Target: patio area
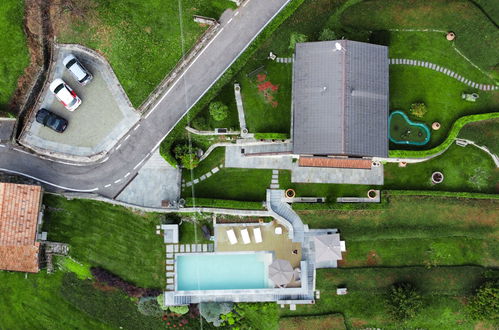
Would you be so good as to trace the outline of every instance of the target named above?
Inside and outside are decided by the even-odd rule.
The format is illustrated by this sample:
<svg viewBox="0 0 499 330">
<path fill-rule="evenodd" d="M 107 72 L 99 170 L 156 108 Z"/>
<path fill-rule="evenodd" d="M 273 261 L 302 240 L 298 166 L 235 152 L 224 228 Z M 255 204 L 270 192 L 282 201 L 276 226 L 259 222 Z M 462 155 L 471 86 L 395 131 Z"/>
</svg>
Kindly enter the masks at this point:
<svg viewBox="0 0 499 330">
<path fill-rule="evenodd" d="M 274 259 L 283 259 L 289 261 L 293 268 L 299 268 L 302 257 L 301 243 L 294 243 L 289 239 L 287 230 L 275 221 L 269 223 L 247 224 L 215 224 L 215 252 L 255 251 L 269 251 L 274 253 Z M 262 243 L 256 243 L 252 228 L 259 227 L 261 231 L 262 239 Z M 248 229 L 251 242 L 248 244 L 244 244 L 241 234 L 241 230 Z M 237 240 L 237 244 L 231 244 L 226 232 L 230 229 L 234 230 Z M 283 232 L 280 234 L 276 234 L 275 229 L 279 227 Z"/>
</svg>

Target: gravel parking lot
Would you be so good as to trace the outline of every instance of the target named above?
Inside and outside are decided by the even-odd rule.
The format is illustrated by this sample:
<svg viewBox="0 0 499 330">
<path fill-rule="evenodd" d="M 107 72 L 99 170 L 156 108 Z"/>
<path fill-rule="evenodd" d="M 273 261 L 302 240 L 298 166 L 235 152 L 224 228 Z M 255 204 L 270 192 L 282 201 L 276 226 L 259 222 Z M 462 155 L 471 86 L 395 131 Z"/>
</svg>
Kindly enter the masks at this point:
<svg viewBox="0 0 499 330">
<path fill-rule="evenodd" d="M 40 152 L 47 152 L 53 155 L 61 154 L 65 156 L 90 156 L 107 151 L 139 120 L 140 116 L 131 105 L 127 97 L 121 88 L 114 74 L 105 60 L 93 52 L 80 46 L 70 45 L 58 45 L 54 54 L 55 63 L 52 68 L 49 78 L 37 105 L 36 109 L 45 108 L 67 119 L 69 123 L 65 132 L 61 134 L 41 125 L 33 119 L 37 111 L 34 111 L 21 136 L 20 142 L 25 145 Z M 62 78 L 76 93 L 82 100 L 82 104 L 73 112 L 67 110 L 48 89 L 48 85 L 56 78 Z M 70 53 L 76 56 L 80 61 L 94 76 L 93 80 L 85 86 L 81 86 L 61 62 Z"/>
</svg>

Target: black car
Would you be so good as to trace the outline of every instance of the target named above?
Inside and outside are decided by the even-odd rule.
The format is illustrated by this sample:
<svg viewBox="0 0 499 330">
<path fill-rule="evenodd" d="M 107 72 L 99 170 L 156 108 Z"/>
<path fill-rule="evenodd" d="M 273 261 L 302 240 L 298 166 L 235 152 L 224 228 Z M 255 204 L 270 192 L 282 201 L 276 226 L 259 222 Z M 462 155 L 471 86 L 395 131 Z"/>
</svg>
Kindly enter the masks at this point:
<svg viewBox="0 0 499 330">
<path fill-rule="evenodd" d="M 37 112 L 36 117 L 36 121 L 41 124 L 50 128 L 55 131 L 60 133 L 64 132 L 67 127 L 68 123 L 69 122 L 65 119 L 51 112 L 46 109 L 42 108 Z"/>
</svg>

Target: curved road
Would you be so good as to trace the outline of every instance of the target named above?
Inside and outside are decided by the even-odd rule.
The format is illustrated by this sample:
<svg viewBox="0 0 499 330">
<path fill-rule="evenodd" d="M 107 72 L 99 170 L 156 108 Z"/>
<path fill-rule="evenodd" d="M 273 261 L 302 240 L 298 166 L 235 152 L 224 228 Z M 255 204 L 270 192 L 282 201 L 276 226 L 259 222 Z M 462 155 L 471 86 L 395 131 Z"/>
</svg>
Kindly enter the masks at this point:
<svg viewBox="0 0 499 330">
<path fill-rule="evenodd" d="M 98 193 L 104 196 L 114 198 L 134 176 L 143 164 L 159 146 L 164 137 L 169 133 L 195 103 L 199 100 L 230 66 L 274 17 L 281 11 L 290 0 L 248 0 L 234 12 L 232 17 L 222 24 L 215 36 L 170 88 L 159 98 L 157 102 L 113 149 L 109 152 L 109 157 L 104 163 L 81 166 L 71 165 L 40 158 L 8 145 L 0 145 L 0 171 L 24 175 L 63 190 Z"/>
</svg>

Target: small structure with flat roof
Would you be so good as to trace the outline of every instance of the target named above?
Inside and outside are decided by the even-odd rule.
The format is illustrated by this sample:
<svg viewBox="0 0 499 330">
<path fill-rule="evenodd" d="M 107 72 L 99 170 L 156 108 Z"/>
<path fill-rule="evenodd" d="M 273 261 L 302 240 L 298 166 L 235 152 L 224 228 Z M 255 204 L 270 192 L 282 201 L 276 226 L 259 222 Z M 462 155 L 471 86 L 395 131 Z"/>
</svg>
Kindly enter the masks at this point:
<svg viewBox="0 0 499 330">
<path fill-rule="evenodd" d="M 388 157 L 388 130 L 389 70 L 388 47 L 347 40 L 301 43 L 296 44 L 293 68 L 292 99 L 293 123 L 292 129 L 293 141 L 293 153 L 301 155 L 325 155 L 363 157 Z"/>
<path fill-rule="evenodd" d="M 161 225 L 161 229 L 163 230 L 164 234 L 164 243 L 167 244 L 178 244 L 179 242 L 179 232 L 178 225 L 176 224 L 171 224 L 167 225 Z"/>
</svg>

